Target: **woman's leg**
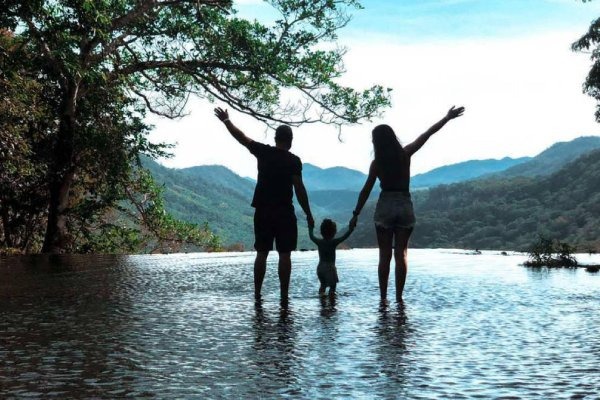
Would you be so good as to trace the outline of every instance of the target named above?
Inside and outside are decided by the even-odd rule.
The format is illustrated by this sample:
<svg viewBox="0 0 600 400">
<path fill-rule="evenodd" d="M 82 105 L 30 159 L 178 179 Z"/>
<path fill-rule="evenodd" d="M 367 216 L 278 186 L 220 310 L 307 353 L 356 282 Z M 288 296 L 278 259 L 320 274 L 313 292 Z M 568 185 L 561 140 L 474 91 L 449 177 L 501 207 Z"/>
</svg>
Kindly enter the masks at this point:
<svg viewBox="0 0 600 400">
<path fill-rule="evenodd" d="M 391 259 L 392 255 L 392 248 L 393 230 L 381 228 L 376 226 L 377 238 L 379 250 L 379 263 L 378 268 L 379 284 L 381 299 L 384 300 L 387 298 L 387 290 Z"/>
<path fill-rule="evenodd" d="M 335 297 L 336 288 L 336 284 L 334 284 L 330 286 L 328 295 L 329 295 L 330 299 L 331 298 Z"/>
<path fill-rule="evenodd" d="M 398 302 L 402 301 L 402 296 L 405 284 L 407 273 L 408 264 L 407 263 L 407 256 L 408 242 L 414 228 L 404 228 L 395 230 L 394 256 L 395 260 L 395 275 L 396 295 L 396 299 Z"/>
</svg>

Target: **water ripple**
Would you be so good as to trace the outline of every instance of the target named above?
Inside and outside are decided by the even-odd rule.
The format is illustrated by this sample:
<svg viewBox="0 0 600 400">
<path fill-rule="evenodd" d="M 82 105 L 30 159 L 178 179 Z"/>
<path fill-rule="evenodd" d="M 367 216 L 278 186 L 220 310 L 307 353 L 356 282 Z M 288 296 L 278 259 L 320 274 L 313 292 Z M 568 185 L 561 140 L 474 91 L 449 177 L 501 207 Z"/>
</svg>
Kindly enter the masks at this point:
<svg viewBox="0 0 600 400">
<path fill-rule="evenodd" d="M 475 256 L 458 251 L 432 250 L 411 250 L 409 276 L 403 305 L 379 303 L 376 270 L 377 253 L 373 250 L 339 251 L 339 293 L 336 301 L 317 297 L 316 252 L 295 252 L 290 303 L 279 303 L 276 256 L 270 258 L 262 302 L 253 301 L 252 275 L 253 253 L 143 256 L 79 256 L 0 258 L 0 398 L 281 398 L 485 398 L 555 398 L 596 399 L 600 390 L 600 337 L 597 333 L 600 325 L 600 276 L 582 271 L 532 271 L 519 266 L 524 257 L 519 254 L 504 256 L 490 252 Z"/>
</svg>

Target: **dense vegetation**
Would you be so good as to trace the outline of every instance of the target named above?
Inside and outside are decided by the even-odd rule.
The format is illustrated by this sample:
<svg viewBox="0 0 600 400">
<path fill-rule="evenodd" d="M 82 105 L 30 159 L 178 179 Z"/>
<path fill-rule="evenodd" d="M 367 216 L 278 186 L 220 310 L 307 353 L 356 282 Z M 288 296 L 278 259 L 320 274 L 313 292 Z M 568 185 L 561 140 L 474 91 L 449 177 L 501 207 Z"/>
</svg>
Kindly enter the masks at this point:
<svg viewBox="0 0 600 400">
<path fill-rule="evenodd" d="M 168 212 L 179 219 L 199 224 L 207 223 L 221 239 L 225 248 L 251 249 L 253 242 L 253 210 L 250 206 L 250 202 L 254 189 L 254 182 L 240 177 L 223 166 L 205 166 L 182 169 L 169 169 L 147 159 L 144 163 L 159 184 L 164 185 L 164 196 Z"/>
<path fill-rule="evenodd" d="M 431 247 L 528 250 L 539 235 L 573 244 L 580 250 L 600 250 L 600 149 L 582 156 L 553 174 L 545 177 L 518 177 L 505 179 L 494 178 L 435 187 L 427 191 L 417 192 L 413 199 L 417 215 L 417 225 L 411 241 L 413 247 Z M 375 239 L 371 228 L 361 224 L 351 242 L 355 246 L 375 246 Z M 370 204 L 362 221 L 372 216 L 373 204 Z"/>
<path fill-rule="evenodd" d="M 562 168 L 565 164 L 590 151 L 600 148 L 600 137 L 596 136 L 583 136 L 568 142 L 562 142 L 556 143 L 527 162 L 518 164 L 496 175 L 507 178 L 505 177 L 527 176 L 532 177 L 552 174 Z"/>
<path fill-rule="evenodd" d="M 162 206 L 159 189 L 140 168 L 139 155 L 160 156 L 166 148 L 148 142 L 145 116 L 149 112 L 173 119 L 184 115 L 190 95 L 222 102 L 267 124 L 320 122 L 341 125 L 371 118 L 389 104 L 388 90 L 376 85 L 361 92 L 337 83 L 343 72 L 343 49 L 322 45 L 335 40 L 337 31 L 349 21 L 349 10 L 360 7 L 356 0 L 270 0 L 278 19 L 266 24 L 239 18 L 231 0 L 82 0 L 22 1 L 6 0 L 0 8 L 0 88 L 3 92 L 0 107 L 0 217 L 0 251 L 30 252 L 131 251 L 147 233 L 159 234 L 168 241 L 184 238 L 208 239 L 204 244 L 210 248 L 215 242 L 203 226 L 193 235 L 190 228 L 157 211 Z M 133 220 L 123 222 L 133 209 L 139 212 Z M 281 98 L 282 91 L 292 96 L 296 102 Z M 149 192 L 130 193 L 132 187 Z M 94 243 L 106 243 L 99 249 Z M 180 231 L 166 233 L 167 228 Z"/>
</svg>

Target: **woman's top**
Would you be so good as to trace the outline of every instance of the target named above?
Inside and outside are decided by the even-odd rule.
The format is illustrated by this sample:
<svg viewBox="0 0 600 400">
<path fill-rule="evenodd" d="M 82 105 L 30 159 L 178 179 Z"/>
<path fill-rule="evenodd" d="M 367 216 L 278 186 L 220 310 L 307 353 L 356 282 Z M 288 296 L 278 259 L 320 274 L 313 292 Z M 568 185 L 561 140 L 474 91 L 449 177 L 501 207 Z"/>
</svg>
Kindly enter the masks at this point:
<svg viewBox="0 0 600 400">
<path fill-rule="evenodd" d="M 378 165 L 375 160 L 374 163 L 376 174 L 380 181 L 381 190 L 387 192 L 408 192 L 410 183 L 410 157 L 406 156 L 401 159 L 399 164 L 386 168 L 384 172 Z"/>
</svg>

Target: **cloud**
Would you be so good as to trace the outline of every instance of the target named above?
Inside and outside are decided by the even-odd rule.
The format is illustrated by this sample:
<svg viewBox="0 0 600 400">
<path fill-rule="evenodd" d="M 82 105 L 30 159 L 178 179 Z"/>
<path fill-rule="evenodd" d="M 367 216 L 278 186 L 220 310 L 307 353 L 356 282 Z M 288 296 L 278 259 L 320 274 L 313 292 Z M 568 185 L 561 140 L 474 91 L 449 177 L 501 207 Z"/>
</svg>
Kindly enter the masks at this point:
<svg viewBox="0 0 600 400">
<path fill-rule="evenodd" d="M 344 43 L 349 50 L 345 60 L 347 71 L 342 82 L 360 89 L 378 83 L 393 88 L 393 106 L 381 120 L 342 129 L 343 142 L 338 142 L 338 131 L 328 126 L 313 125 L 296 128 L 293 149 L 303 160 L 323 167 L 341 165 L 366 171 L 372 156 L 370 131 L 376 124 L 384 122 L 390 124 L 404 143 L 409 142 L 442 117 L 451 105 L 464 105 L 467 109 L 463 117 L 452 122 L 432 138 L 413 160 L 413 175 L 439 166 L 471 159 L 499 158 L 509 156 L 535 155 L 557 141 L 569 140 L 582 135 L 599 135 L 600 131 L 594 119 L 595 101 L 582 93 L 582 84 L 590 66 L 589 55 L 570 52 L 570 44 L 581 33 L 575 30 L 518 38 L 484 40 L 440 41 L 416 45 L 400 44 L 393 36 L 369 35 Z M 191 116 L 179 121 L 154 120 L 156 127 L 153 138 L 179 142 L 174 158 L 166 164 L 179 167 L 204 164 L 222 164 L 245 176 L 255 176 L 256 161 L 243 147 L 233 140 L 212 114 L 213 105 L 199 100 L 190 104 Z M 232 120 L 256 140 L 272 143 L 272 133 L 251 118 L 232 112 Z"/>
</svg>

